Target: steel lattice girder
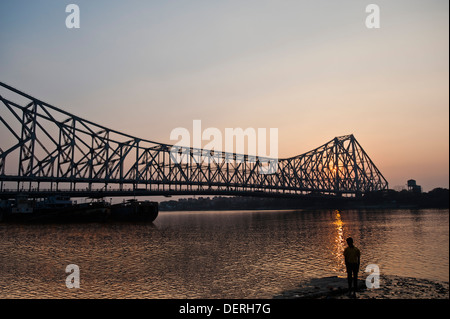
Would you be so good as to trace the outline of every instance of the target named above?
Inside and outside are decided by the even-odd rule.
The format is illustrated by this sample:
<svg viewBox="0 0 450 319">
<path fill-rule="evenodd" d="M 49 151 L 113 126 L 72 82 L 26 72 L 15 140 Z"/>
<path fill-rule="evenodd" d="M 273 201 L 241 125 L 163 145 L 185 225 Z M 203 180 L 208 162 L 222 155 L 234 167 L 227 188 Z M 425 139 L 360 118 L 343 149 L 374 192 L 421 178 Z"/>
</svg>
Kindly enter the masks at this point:
<svg viewBox="0 0 450 319">
<path fill-rule="evenodd" d="M 152 185 L 167 185 L 191 191 L 219 190 L 242 192 L 258 191 L 268 193 L 278 192 L 298 194 L 356 194 L 387 189 L 388 183 L 353 135 L 337 137 L 317 148 L 301 155 L 284 159 L 276 159 L 277 171 L 272 174 L 261 174 L 259 170 L 263 162 L 271 159 L 231 153 L 210 151 L 191 148 L 179 148 L 180 155 L 186 161 L 176 162 L 170 145 L 137 138 L 102 126 L 76 116 L 41 101 L 0 82 L 0 86 L 10 95 L 18 96 L 27 102 L 22 106 L 0 94 L 0 126 L 2 130 L 0 154 L 0 182 L 15 182 L 19 190 L 19 183 L 29 182 L 29 189 L 37 183 L 68 183 L 71 190 L 77 188 L 76 184 L 87 183 L 90 190 L 92 184 L 102 184 L 105 190 L 109 184 L 121 189 L 127 184 L 137 188 L 140 184 L 147 189 L 151 189 Z M 8 146 L 7 141 L 16 141 Z"/>
</svg>

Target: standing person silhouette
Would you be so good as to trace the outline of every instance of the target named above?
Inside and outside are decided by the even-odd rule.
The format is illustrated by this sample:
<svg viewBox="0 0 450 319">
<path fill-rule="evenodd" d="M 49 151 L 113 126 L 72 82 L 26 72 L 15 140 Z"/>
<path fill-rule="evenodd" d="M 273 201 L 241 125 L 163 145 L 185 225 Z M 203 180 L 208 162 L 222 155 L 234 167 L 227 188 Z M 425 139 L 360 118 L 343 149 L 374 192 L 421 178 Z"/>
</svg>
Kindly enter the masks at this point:
<svg viewBox="0 0 450 319">
<path fill-rule="evenodd" d="M 348 246 L 344 251 L 345 262 L 347 273 L 348 284 L 349 290 L 349 296 L 352 296 L 352 285 L 353 283 L 353 297 L 356 297 L 358 275 L 360 264 L 360 250 L 356 247 L 355 247 L 353 243 L 353 239 L 350 237 L 346 239 Z"/>
</svg>

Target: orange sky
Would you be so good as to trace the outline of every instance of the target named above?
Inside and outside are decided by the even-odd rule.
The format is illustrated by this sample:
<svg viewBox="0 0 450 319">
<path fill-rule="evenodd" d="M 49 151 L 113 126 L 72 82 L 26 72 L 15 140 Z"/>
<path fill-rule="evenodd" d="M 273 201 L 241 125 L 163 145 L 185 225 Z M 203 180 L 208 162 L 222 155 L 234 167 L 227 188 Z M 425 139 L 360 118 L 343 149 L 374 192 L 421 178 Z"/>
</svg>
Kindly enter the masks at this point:
<svg viewBox="0 0 450 319">
<path fill-rule="evenodd" d="M 322 2 L 298 1 L 226 1 L 216 3 L 193 1 L 187 3 L 135 2 L 125 4 L 96 1 L 78 1 L 82 16 L 80 30 L 67 30 L 64 25 L 65 13 L 63 4 L 47 1 L 31 4 L 19 1 L 0 4 L 0 60 L 1 80 L 49 103 L 105 126 L 137 136 L 160 142 L 170 143 L 170 132 L 177 127 L 192 128 L 192 120 L 201 120 L 204 127 L 216 127 L 223 131 L 228 127 L 279 128 L 279 157 L 293 156 L 319 146 L 336 136 L 353 134 L 388 180 L 391 187 L 404 184 L 412 177 L 428 192 L 433 187 L 449 187 L 448 1 L 378 1 L 381 11 L 381 29 L 365 28 L 365 5 L 357 1 Z"/>
</svg>

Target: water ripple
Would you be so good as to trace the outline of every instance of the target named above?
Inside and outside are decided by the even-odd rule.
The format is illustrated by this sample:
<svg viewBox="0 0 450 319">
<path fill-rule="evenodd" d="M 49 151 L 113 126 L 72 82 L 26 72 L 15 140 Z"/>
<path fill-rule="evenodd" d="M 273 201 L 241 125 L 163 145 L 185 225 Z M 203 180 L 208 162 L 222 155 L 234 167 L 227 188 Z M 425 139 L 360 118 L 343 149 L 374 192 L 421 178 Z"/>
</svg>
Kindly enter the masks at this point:
<svg viewBox="0 0 450 319">
<path fill-rule="evenodd" d="M 367 264 L 379 264 L 381 273 L 447 281 L 449 261 L 448 210 L 354 211 L 269 211 L 162 213 L 153 224 L 10 225 L 0 224 L 0 298 L 270 298 L 278 292 L 297 286 L 299 282 L 312 278 L 334 275 L 344 275 L 345 268 L 342 257 L 346 237 L 353 236 L 362 253 L 362 272 Z M 80 289 L 68 289 L 65 285 L 65 267 L 69 264 L 79 264 L 81 274 Z"/>
</svg>

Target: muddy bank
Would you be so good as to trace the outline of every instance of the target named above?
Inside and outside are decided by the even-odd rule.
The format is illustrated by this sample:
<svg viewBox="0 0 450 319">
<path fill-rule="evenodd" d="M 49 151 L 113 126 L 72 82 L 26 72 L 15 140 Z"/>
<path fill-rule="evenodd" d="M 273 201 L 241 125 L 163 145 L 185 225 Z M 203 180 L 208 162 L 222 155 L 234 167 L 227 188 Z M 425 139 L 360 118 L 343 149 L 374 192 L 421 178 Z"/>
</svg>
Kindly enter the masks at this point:
<svg viewBox="0 0 450 319">
<path fill-rule="evenodd" d="M 366 288 L 365 280 L 359 280 L 358 286 L 357 299 L 449 299 L 449 282 L 431 280 L 390 275 L 380 276 L 380 287 L 370 289 Z M 282 292 L 274 296 L 275 299 L 349 299 L 347 284 L 347 279 L 345 278 L 334 276 L 335 277 L 316 278 L 309 281 L 300 283 L 298 288 Z"/>
</svg>

